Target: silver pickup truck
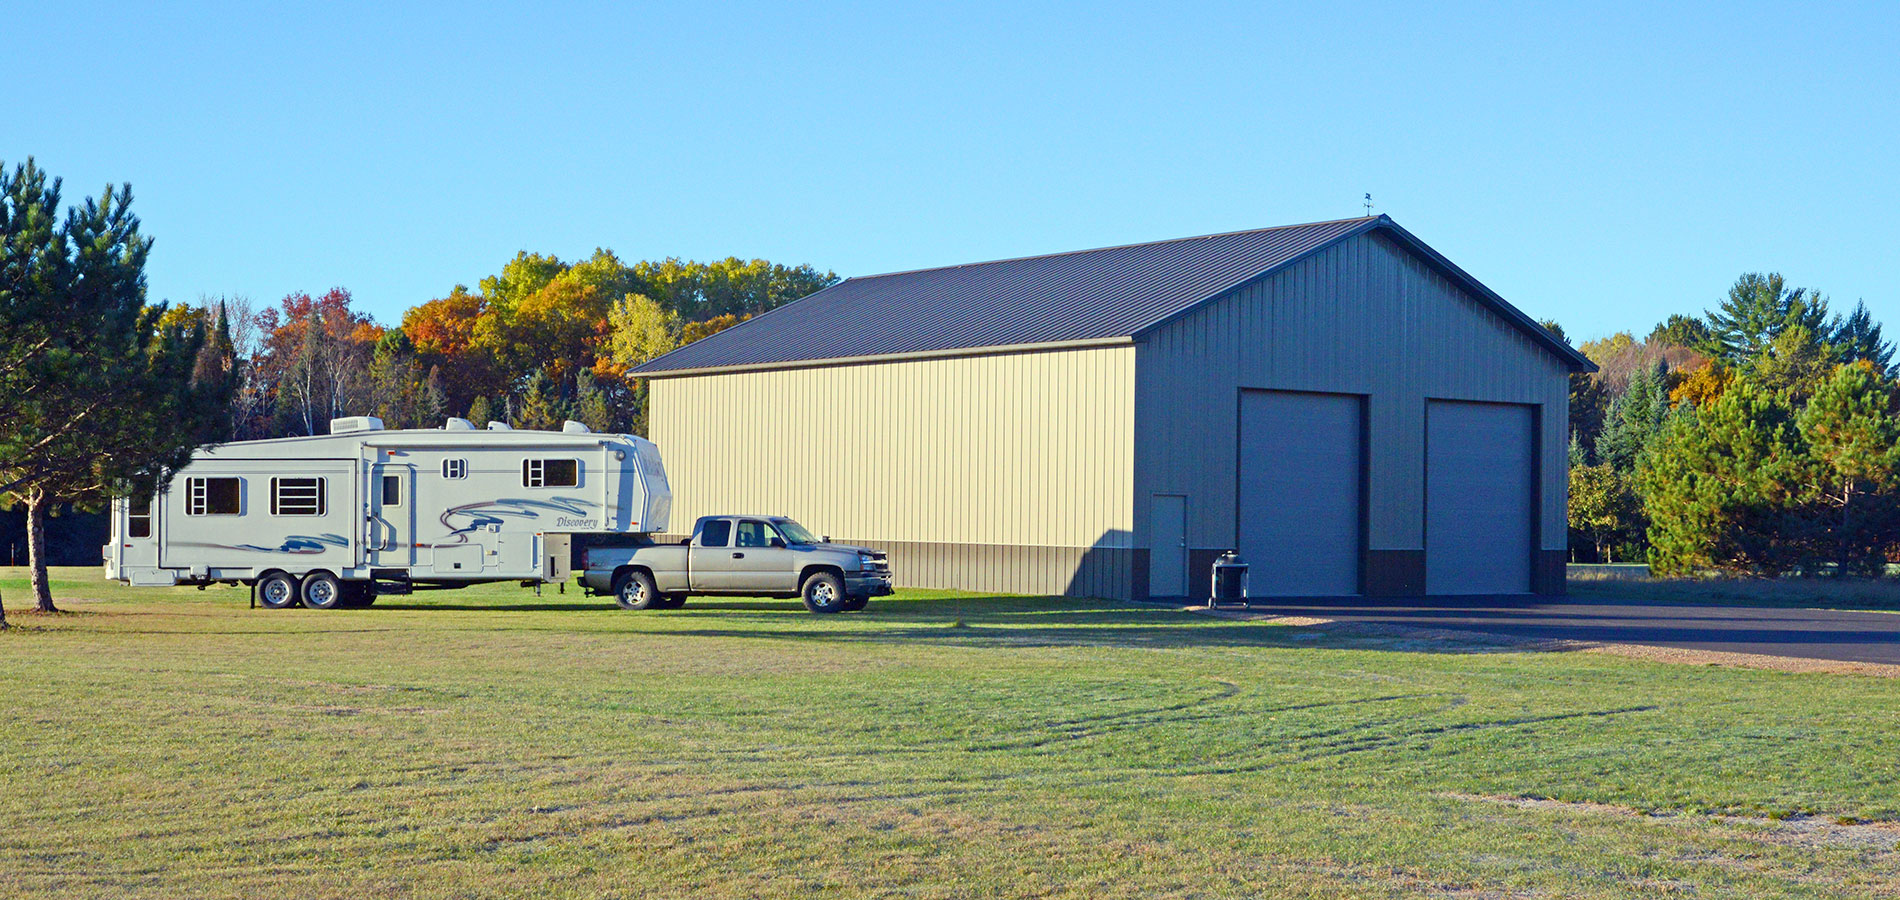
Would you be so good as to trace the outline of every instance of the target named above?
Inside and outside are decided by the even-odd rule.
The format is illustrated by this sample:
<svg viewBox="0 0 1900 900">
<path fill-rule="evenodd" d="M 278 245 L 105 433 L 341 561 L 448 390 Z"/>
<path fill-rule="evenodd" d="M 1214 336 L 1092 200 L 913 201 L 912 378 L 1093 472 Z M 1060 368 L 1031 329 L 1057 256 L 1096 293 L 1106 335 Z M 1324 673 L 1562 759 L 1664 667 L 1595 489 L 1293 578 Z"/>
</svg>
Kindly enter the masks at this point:
<svg viewBox="0 0 1900 900">
<path fill-rule="evenodd" d="M 863 609 L 871 597 L 891 594 L 891 570 L 885 552 L 828 542 L 789 518 L 772 516 L 722 515 L 698 518 L 691 537 L 677 544 L 660 544 L 644 538 L 580 548 L 581 583 L 591 592 L 611 594 L 622 608 L 634 610 L 678 608 L 692 595 L 799 597 L 812 613 L 830 613 Z"/>
</svg>

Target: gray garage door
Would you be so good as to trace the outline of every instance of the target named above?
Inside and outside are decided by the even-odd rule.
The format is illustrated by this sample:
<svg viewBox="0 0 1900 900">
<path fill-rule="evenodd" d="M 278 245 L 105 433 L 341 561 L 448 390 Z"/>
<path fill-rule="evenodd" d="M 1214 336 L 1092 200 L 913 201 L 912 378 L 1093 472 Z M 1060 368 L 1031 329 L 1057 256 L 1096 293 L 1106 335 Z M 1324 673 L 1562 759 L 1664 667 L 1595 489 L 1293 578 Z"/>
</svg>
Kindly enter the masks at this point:
<svg viewBox="0 0 1900 900">
<path fill-rule="evenodd" d="M 1530 591 L 1534 492 L 1533 412 L 1530 406 L 1433 401 L 1428 409 L 1426 588 L 1431 594 L 1493 594 L 1522 593 Z"/>
<path fill-rule="evenodd" d="M 1362 401 L 1358 396 L 1243 390 L 1241 412 L 1238 549 L 1250 565 L 1250 591 L 1255 596 L 1314 596 L 1358 594 L 1360 590 L 1362 481 L 1361 446 Z"/>
</svg>

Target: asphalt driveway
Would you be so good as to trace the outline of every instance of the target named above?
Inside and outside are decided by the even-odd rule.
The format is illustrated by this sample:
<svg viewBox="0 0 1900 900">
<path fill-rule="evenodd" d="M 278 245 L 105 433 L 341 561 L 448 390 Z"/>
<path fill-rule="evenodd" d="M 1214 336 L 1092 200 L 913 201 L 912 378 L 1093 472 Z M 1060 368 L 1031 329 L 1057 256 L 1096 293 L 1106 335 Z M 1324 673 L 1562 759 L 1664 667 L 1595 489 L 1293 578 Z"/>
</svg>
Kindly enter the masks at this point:
<svg viewBox="0 0 1900 900">
<path fill-rule="evenodd" d="M 1284 602 L 1255 600 L 1251 608 L 1254 613 L 1327 618 L 1331 620 L 1406 627 L 1472 631 L 1530 640 L 1571 640 L 1842 661 L 1900 665 L 1900 613 L 1650 604 L 1613 604 L 1513 598 L 1448 598 L 1440 600 L 1297 599 Z"/>
</svg>

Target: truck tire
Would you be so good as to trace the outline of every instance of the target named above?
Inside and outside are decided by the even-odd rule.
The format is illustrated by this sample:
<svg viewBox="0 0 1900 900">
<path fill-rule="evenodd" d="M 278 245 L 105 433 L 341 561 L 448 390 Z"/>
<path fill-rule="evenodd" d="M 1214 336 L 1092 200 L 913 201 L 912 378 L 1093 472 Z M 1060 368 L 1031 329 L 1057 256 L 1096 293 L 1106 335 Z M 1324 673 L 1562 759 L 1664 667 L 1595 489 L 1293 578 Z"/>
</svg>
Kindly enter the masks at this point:
<svg viewBox="0 0 1900 900">
<path fill-rule="evenodd" d="M 844 610 L 849 599 L 845 591 L 842 579 L 835 574 L 828 572 L 818 572 L 808 577 L 801 589 L 801 594 L 804 605 L 811 612 L 819 614 L 835 613 Z"/>
<path fill-rule="evenodd" d="M 343 604 L 345 593 L 342 582 L 334 575 L 328 572 L 320 570 L 309 574 L 302 581 L 302 598 L 305 606 L 312 609 L 324 610 L 335 609 Z"/>
<path fill-rule="evenodd" d="M 616 576 L 612 586 L 615 603 L 623 609 L 632 610 L 642 610 L 662 608 L 664 601 L 658 591 L 650 575 L 640 570 L 630 570 Z"/>
<path fill-rule="evenodd" d="M 283 572 L 272 572 L 258 581 L 256 586 L 259 602 L 267 609 L 283 609 L 295 605 L 300 598 L 300 585 L 295 577 Z"/>
<path fill-rule="evenodd" d="M 844 611 L 860 611 L 866 608 L 870 598 L 867 596 L 856 596 L 849 599 L 843 607 Z"/>
<path fill-rule="evenodd" d="M 688 595 L 683 593 L 664 594 L 663 604 L 655 608 L 672 610 L 682 608 L 686 603 L 688 599 Z"/>
</svg>

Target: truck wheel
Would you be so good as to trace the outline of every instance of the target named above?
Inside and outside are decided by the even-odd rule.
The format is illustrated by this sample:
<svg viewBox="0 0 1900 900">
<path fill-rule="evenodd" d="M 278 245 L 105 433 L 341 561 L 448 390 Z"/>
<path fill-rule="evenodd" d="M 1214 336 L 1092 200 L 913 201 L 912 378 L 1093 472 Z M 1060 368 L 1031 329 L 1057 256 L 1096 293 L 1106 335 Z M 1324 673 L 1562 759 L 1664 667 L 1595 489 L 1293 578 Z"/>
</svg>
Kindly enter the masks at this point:
<svg viewBox="0 0 1900 900">
<path fill-rule="evenodd" d="M 344 593 L 342 584 L 335 575 L 321 570 L 307 575 L 303 581 L 302 588 L 303 603 L 307 608 L 323 610 L 334 609 L 342 604 Z"/>
<path fill-rule="evenodd" d="M 801 593 L 804 604 L 809 611 L 820 614 L 836 613 L 845 609 L 849 599 L 845 592 L 842 579 L 833 573 L 822 572 L 811 575 L 804 583 Z"/>
<path fill-rule="evenodd" d="M 613 586 L 613 592 L 616 603 L 623 609 L 632 610 L 643 610 L 660 608 L 664 602 L 657 590 L 650 575 L 638 570 L 632 570 L 616 576 Z"/>
<path fill-rule="evenodd" d="M 687 603 L 688 595 L 680 593 L 666 594 L 661 604 L 654 608 L 672 610 L 681 608 Z"/>
<path fill-rule="evenodd" d="M 870 598 L 867 596 L 857 596 L 849 599 L 843 607 L 843 611 L 860 611 L 866 608 Z"/>
<path fill-rule="evenodd" d="M 271 609 L 282 609 L 290 607 L 296 603 L 300 595 L 299 585 L 295 577 L 283 572 L 273 572 L 260 579 L 256 587 L 260 603 L 265 607 Z"/>
</svg>

